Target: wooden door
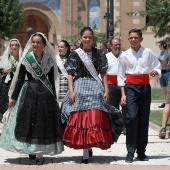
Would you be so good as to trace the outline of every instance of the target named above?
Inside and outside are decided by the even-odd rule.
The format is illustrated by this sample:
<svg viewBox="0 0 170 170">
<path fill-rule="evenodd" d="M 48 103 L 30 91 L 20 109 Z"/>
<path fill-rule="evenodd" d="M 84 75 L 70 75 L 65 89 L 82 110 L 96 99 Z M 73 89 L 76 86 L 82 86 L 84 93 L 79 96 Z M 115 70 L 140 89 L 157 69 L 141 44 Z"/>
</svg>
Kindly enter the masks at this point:
<svg viewBox="0 0 170 170">
<path fill-rule="evenodd" d="M 20 42 L 23 50 L 24 50 L 24 48 L 29 38 L 32 34 L 36 32 L 40 32 L 44 33 L 48 40 L 48 28 L 44 20 L 38 16 L 34 15 L 29 15 L 31 16 L 28 16 L 25 22 L 24 26 L 21 30 L 20 33 L 17 34 L 16 37 Z"/>
</svg>

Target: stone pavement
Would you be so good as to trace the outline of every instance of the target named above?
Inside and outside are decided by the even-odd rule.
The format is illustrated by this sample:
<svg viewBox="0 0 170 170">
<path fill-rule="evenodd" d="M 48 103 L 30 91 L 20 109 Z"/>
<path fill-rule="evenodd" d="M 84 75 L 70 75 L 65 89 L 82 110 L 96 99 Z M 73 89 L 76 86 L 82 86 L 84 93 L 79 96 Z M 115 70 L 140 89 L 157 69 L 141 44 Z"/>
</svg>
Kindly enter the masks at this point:
<svg viewBox="0 0 170 170">
<path fill-rule="evenodd" d="M 144 168 L 147 170 L 165 170 L 170 169 L 170 139 L 167 134 L 166 139 L 159 139 L 158 134 L 160 129 L 161 128 L 151 123 L 150 122 L 149 135 L 149 140 L 147 148 L 146 154 L 149 158 L 149 161 L 140 161 L 136 160 L 136 153 L 135 155 L 133 163 L 129 164 L 125 162 L 126 152 L 125 140 L 125 136 L 122 134 L 119 139 L 117 143 L 113 144 L 111 148 L 107 150 L 101 150 L 93 147 L 93 156 L 89 160 L 89 165 L 80 164 L 82 156 L 82 150 L 76 150 L 65 147 L 65 151 L 61 155 L 51 156 L 44 155 L 46 160 L 44 165 L 40 166 L 35 165 L 35 160 L 29 160 L 28 155 L 16 153 L 9 152 L 2 149 L 0 149 L 0 170 L 6 170 L 10 169 L 15 170 L 32 170 L 37 169 L 46 170 L 44 169 L 53 170 L 53 169 L 60 170 L 68 170 L 72 169 L 77 170 L 81 169 L 82 170 L 87 169 L 98 170 L 102 169 L 102 170 L 107 168 L 107 170 L 114 169 L 124 170 L 131 169 L 131 170 L 135 169 L 139 170 Z M 160 103 L 152 103 L 151 110 L 155 110 Z M 3 124 L 0 124 L 1 129 Z"/>
</svg>

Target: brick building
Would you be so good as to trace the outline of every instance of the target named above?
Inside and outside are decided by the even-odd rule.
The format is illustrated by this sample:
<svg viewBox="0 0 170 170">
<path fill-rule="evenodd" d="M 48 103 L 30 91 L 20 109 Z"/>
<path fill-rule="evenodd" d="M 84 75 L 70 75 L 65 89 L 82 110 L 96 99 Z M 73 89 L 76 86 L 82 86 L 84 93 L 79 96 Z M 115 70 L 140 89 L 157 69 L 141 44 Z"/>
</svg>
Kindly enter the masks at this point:
<svg viewBox="0 0 170 170">
<path fill-rule="evenodd" d="M 107 0 L 20 0 L 20 3 L 23 4 L 25 13 L 27 17 L 26 21 L 24 26 L 20 32 L 16 37 L 21 41 L 22 47 L 24 47 L 31 33 L 39 31 L 44 33 L 48 38 L 50 42 L 56 43 L 60 40 L 65 36 L 78 34 L 80 30 L 73 26 L 66 23 L 66 19 L 74 21 L 80 21 L 89 26 L 93 26 L 93 24 L 96 24 L 99 32 L 106 32 L 106 20 L 104 17 L 107 10 Z M 121 36 L 123 48 L 127 49 L 129 47 L 129 43 L 127 39 L 128 37 L 128 31 L 132 28 L 141 28 L 145 25 L 146 19 L 139 17 L 128 17 L 125 13 L 135 10 L 141 10 L 145 9 L 145 4 L 146 0 L 114 0 L 114 21 L 120 20 L 121 21 L 117 28 L 115 29 L 115 33 L 119 33 L 120 38 Z M 141 43 L 145 46 L 151 48 L 157 55 L 159 50 L 156 43 L 160 39 L 155 39 L 153 33 L 149 29 L 143 33 L 144 41 Z M 0 55 L 2 55 L 4 48 L 1 48 Z M 4 42 L 4 46 L 7 44 Z"/>
</svg>

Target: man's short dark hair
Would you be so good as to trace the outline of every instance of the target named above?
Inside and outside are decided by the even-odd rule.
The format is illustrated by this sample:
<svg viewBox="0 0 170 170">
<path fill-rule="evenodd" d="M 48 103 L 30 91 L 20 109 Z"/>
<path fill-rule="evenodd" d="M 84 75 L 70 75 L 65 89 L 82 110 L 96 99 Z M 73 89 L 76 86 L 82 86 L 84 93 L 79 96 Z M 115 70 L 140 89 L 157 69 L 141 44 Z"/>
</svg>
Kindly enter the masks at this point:
<svg viewBox="0 0 170 170">
<path fill-rule="evenodd" d="M 142 37 L 142 33 L 141 29 L 135 28 L 134 28 L 129 31 L 129 35 L 132 33 L 136 33 L 141 37 Z"/>
</svg>

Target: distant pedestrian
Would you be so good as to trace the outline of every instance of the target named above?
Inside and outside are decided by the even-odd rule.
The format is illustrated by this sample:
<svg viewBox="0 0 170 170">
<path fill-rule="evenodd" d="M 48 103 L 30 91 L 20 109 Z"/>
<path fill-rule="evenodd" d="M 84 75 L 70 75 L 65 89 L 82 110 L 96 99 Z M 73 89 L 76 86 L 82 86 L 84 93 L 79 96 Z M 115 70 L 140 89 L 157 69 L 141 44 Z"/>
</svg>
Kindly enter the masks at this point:
<svg viewBox="0 0 170 170">
<path fill-rule="evenodd" d="M 75 44 L 71 44 L 70 47 L 70 53 L 76 50 L 77 49 L 77 45 Z"/>
<path fill-rule="evenodd" d="M 162 126 L 159 134 L 159 138 L 164 139 L 165 139 L 166 135 L 166 128 L 167 124 L 170 114 L 170 78 L 168 82 L 167 93 L 165 107 L 164 107 L 162 115 Z M 168 65 L 170 61 L 170 47 L 166 49 L 164 53 L 164 57 L 163 55 L 161 62 L 162 68 L 162 73 L 166 73 L 170 74 L 170 66 L 168 66 Z M 170 40 L 169 38 L 168 40 Z"/>
<path fill-rule="evenodd" d="M 105 52 L 105 54 L 108 53 L 107 49 L 108 51 L 106 42 L 100 42 L 98 45 L 98 47 L 100 50 Z"/>
<path fill-rule="evenodd" d="M 167 93 L 167 89 L 169 77 L 169 73 L 166 72 L 166 73 L 161 74 L 161 77 L 159 79 L 160 85 L 162 89 L 163 101 L 163 103 L 159 106 L 157 107 L 162 108 L 166 107 L 165 106 Z M 161 51 L 159 53 L 158 58 L 161 64 L 162 64 L 162 60 L 164 57 L 164 53 L 167 48 L 167 43 L 164 41 L 160 41 L 158 42 L 159 44 L 159 48 Z"/>
</svg>

